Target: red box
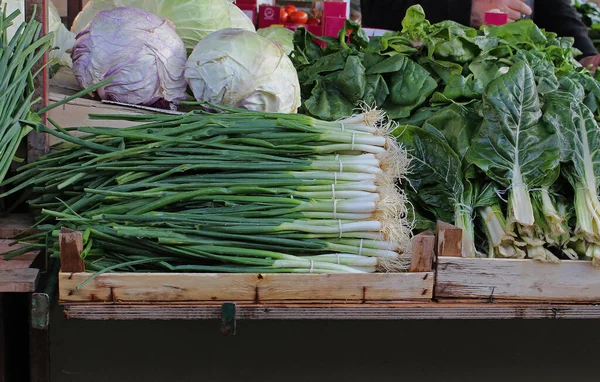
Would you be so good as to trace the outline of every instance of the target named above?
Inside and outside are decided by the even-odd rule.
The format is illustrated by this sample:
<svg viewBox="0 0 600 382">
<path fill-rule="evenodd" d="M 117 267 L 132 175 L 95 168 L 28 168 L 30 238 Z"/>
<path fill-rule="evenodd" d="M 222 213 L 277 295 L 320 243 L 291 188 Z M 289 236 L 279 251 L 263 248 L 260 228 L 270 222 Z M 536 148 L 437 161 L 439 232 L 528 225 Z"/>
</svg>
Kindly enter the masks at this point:
<svg viewBox="0 0 600 382">
<path fill-rule="evenodd" d="M 495 26 L 503 25 L 508 23 L 508 14 L 506 13 L 494 12 L 486 12 L 484 18 L 484 23 L 490 25 L 497 25 Z"/>
<path fill-rule="evenodd" d="M 277 6 L 266 6 L 262 5 L 259 7 L 258 22 L 258 28 L 265 28 L 275 24 L 282 25 L 290 30 L 294 30 L 303 25 L 308 31 L 317 36 L 332 36 L 334 37 L 338 35 L 339 30 L 343 28 L 346 19 L 347 7 L 347 3 L 339 1 L 326 1 L 317 3 L 317 8 L 322 10 L 323 15 L 321 20 L 321 24 L 302 24 L 282 23 L 280 16 L 281 7 Z"/>
</svg>

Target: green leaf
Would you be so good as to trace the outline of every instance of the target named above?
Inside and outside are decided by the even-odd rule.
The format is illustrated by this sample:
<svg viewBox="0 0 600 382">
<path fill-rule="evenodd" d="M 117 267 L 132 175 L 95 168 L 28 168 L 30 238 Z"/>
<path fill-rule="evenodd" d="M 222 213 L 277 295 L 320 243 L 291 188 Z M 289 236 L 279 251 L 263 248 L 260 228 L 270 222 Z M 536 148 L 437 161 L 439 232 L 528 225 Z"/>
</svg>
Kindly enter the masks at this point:
<svg viewBox="0 0 600 382">
<path fill-rule="evenodd" d="M 453 104 L 439 111 L 434 115 L 425 121 L 422 128 L 433 133 L 437 132 L 442 135 L 449 145 L 462 161 L 464 158 L 471 144 L 471 140 L 483 120 L 477 115 L 475 111 L 469 109 L 469 108 Z"/>
<path fill-rule="evenodd" d="M 310 64 L 314 61 L 323 56 L 324 54 L 320 46 L 314 40 L 315 36 L 302 27 L 295 30 L 293 41 L 295 48 L 291 55 L 293 61 L 296 66 Z"/>
<path fill-rule="evenodd" d="M 419 4 L 409 7 L 402 22 L 402 33 L 408 35 L 412 41 L 412 46 L 414 47 L 421 46 L 423 41 L 427 35 L 427 29 L 430 24 L 427 20 L 423 9 Z"/>
<path fill-rule="evenodd" d="M 331 75 L 331 83 L 338 88 L 347 99 L 354 104 L 356 104 L 363 99 L 367 83 L 364 66 L 358 56 L 349 56 L 346 61 L 346 64 L 343 70 L 335 73 Z"/>
<path fill-rule="evenodd" d="M 546 124 L 539 123 L 541 112 L 533 71 L 526 63 L 518 62 L 509 71 L 492 82 L 484 94 L 483 103 L 484 120 L 479 130 L 472 140 L 472 145 L 467 153 L 467 160 L 474 164 L 487 174 L 490 178 L 505 187 L 511 189 L 511 205 L 517 221 L 524 225 L 533 225 L 534 219 L 528 188 L 541 186 L 548 181 L 548 172 L 555 170 L 559 166 L 560 154 L 556 129 Z"/>
<path fill-rule="evenodd" d="M 446 98 L 453 100 L 466 99 L 480 99 L 484 90 L 484 85 L 471 74 L 467 77 L 459 76 L 453 76 L 444 89 L 443 94 Z"/>
<path fill-rule="evenodd" d="M 414 190 L 420 204 L 425 210 L 432 212 L 438 219 L 448 222 L 454 222 L 454 213 L 456 206 L 460 201 L 464 189 L 462 183 L 462 172 L 460 160 L 456 154 L 444 140 L 438 136 L 415 126 L 404 126 L 397 139 L 400 144 L 407 149 L 411 162 L 411 168 L 408 178 L 410 185 Z"/>
<path fill-rule="evenodd" d="M 311 115 L 324 120 L 333 120 L 352 115 L 354 108 L 354 104 L 350 101 L 334 86 L 326 80 L 317 80 L 316 85 L 312 90 L 310 98 L 305 101 L 303 105 L 307 112 Z"/>
<path fill-rule="evenodd" d="M 437 87 L 437 83 L 430 75 L 427 71 L 413 61 L 403 56 L 394 56 L 399 58 L 399 69 L 391 75 L 388 84 L 390 94 L 384 107 L 388 113 L 389 117 L 393 119 L 398 118 L 404 118 L 410 115 L 410 112 L 425 102 L 428 97 L 434 92 Z"/>
<path fill-rule="evenodd" d="M 527 51 L 523 50 L 513 57 L 513 62 L 524 62 L 528 64 L 533 71 L 536 79 L 538 93 L 542 95 L 554 91 L 559 88 L 559 81 L 555 74 L 555 69 L 553 63 L 547 59 L 544 53 L 537 51 Z"/>
<path fill-rule="evenodd" d="M 409 117 L 395 120 L 398 122 L 399 126 L 394 132 L 394 135 L 399 134 L 403 127 L 403 125 L 407 125 L 422 126 L 425 121 L 431 117 L 435 115 L 441 110 L 443 110 L 446 105 L 441 106 L 430 106 L 422 107 L 418 109 Z"/>
<path fill-rule="evenodd" d="M 600 203 L 598 199 L 598 186 L 600 182 L 600 129 L 591 111 L 583 104 L 570 94 L 557 92 L 552 94 L 548 99 L 545 108 L 544 120 L 558 127 L 560 132 L 562 155 L 562 162 L 568 162 L 568 166 L 563 166 L 563 173 L 575 191 L 575 207 L 577 218 L 576 233 L 582 233 L 588 241 L 600 242 Z"/>
<path fill-rule="evenodd" d="M 479 48 L 474 43 L 463 37 L 456 37 L 451 40 L 442 42 L 436 45 L 434 55 L 437 59 L 463 64 L 467 63 L 473 60 L 480 52 Z"/>
<path fill-rule="evenodd" d="M 385 100 L 389 94 L 389 90 L 383 76 L 376 74 L 378 75 L 370 75 L 366 77 L 366 84 L 363 101 L 368 105 L 380 107 L 384 104 Z"/>
<path fill-rule="evenodd" d="M 417 62 L 422 66 L 438 76 L 444 84 L 448 84 L 452 76 L 461 75 L 463 71 L 463 67 L 459 64 L 448 61 L 440 60 L 434 60 L 428 57 L 423 57 Z"/>
<path fill-rule="evenodd" d="M 543 48 L 547 41 L 546 35 L 535 24 L 532 20 L 520 20 L 515 22 L 506 24 L 499 26 L 487 27 L 488 31 L 487 36 L 494 38 L 494 37 L 507 42 L 510 46 L 528 49 L 535 48 Z"/>
</svg>

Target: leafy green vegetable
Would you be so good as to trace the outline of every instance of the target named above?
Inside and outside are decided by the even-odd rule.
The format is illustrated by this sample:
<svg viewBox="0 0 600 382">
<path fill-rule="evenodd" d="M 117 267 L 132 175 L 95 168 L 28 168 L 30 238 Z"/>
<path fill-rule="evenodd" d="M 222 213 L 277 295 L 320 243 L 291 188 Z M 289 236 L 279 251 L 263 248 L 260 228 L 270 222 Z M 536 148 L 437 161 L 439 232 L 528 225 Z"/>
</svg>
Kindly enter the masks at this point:
<svg viewBox="0 0 600 382">
<path fill-rule="evenodd" d="M 476 165 L 492 179 L 510 190 L 510 207 L 518 224 L 529 226 L 534 224 L 533 209 L 529 195 L 529 188 L 550 184 L 555 180 L 548 176 L 558 167 L 560 157 L 558 145 L 558 136 L 555 128 L 539 123 L 541 111 L 533 72 L 526 63 L 518 62 L 507 73 L 493 81 L 485 92 L 483 105 L 484 121 L 480 129 L 473 139 L 472 145 L 467 153 L 468 160 Z"/>
</svg>

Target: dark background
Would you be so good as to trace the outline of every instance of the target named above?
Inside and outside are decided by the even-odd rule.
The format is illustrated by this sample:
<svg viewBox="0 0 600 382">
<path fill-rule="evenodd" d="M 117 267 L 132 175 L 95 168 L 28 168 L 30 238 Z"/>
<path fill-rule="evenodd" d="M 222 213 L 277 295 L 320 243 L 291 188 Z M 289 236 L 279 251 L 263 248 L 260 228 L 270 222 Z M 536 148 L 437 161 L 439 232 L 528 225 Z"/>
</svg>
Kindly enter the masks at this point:
<svg viewBox="0 0 600 382">
<path fill-rule="evenodd" d="M 378 382 L 419 381 L 600 381 L 600 331 L 598 321 L 516 321 L 242 321 L 238 321 L 237 336 L 223 338 L 219 332 L 219 321 L 161 321 L 102 322 L 66 321 L 57 308 L 52 318 L 52 382 L 76 382 L 241 381 L 282 382 L 309 381 L 313 382 L 352 381 Z"/>
</svg>

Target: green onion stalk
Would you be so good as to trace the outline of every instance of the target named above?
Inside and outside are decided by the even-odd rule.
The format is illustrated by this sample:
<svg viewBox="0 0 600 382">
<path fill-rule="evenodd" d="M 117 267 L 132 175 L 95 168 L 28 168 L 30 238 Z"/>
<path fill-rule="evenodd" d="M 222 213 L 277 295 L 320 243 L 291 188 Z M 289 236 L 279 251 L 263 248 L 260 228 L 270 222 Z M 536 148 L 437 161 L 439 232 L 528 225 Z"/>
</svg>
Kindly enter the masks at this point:
<svg viewBox="0 0 600 382">
<path fill-rule="evenodd" d="M 42 69 L 34 72 L 34 67 L 51 47 L 51 34 L 40 37 L 42 29 L 41 24 L 33 19 L 20 25 L 12 38 L 8 40 L 8 28 L 13 24 L 20 13 L 18 10 L 8 14 L 5 7 L 0 0 L 0 183 L 4 180 L 14 160 L 21 161 L 15 158 L 20 142 L 33 128 L 20 120 L 39 121 L 39 116 L 32 111 L 32 106 L 41 100 L 35 97 L 35 89 L 33 79 Z"/>
<path fill-rule="evenodd" d="M 406 153 L 389 137 L 390 125 L 379 110 L 368 110 L 341 121 L 325 122 L 307 116 L 250 112 L 211 114 L 196 110 L 182 115 L 91 115 L 93 119 L 134 121 L 136 126 L 120 129 L 89 126 L 65 129 L 50 119 L 51 128 L 37 122 L 27 123 L 32 127 L 60 138 L 63 142 L 38 161 L 21 167 L 19 173 L 1 184 L 10 188 L 2 196 L 17 192 L 29 192 L 31 206 L 42 210 L 37 246 L 43 242 L 48 252 L 57 255 L 56 235 L 61 226 L 84 232 L 84 250 L 82 254 L 87 268 L 99 272 L 126 271 L 286 272 L 341 273 L 406 270 L 409 258 L 410 228 L 406 218 L 405 196 L 396 185 L 406 172 L 409 164 Z M 73 129 L 86 134 L 82 136 L 72 135 Z"/>
</svg>

